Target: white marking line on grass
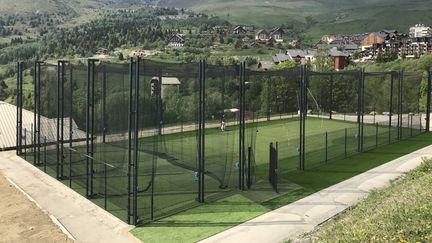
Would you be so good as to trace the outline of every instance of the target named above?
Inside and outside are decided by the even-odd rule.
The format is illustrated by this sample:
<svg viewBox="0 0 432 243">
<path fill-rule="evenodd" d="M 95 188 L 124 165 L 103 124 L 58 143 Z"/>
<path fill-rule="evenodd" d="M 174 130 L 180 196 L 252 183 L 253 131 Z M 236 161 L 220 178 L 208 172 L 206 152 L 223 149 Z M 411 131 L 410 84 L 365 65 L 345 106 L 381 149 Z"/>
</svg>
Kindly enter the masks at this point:
<svg viewBox="0 0 432 243">
<path fill-rule="evenodd" d="M 59 220 L 52 215 L 50 214 L 44 209 L 27 193 L 15 183 L 10 179 L 6 177 L 7 180 L 18 190 L 22 193 L 32 202 L 45 214 L 49 216 L 53 223 L 57 225 L 64 234 L 67 235 L 68 238 L 74 241 L 77 241 L 69 231 L 61 224 Z"/>
</svg>

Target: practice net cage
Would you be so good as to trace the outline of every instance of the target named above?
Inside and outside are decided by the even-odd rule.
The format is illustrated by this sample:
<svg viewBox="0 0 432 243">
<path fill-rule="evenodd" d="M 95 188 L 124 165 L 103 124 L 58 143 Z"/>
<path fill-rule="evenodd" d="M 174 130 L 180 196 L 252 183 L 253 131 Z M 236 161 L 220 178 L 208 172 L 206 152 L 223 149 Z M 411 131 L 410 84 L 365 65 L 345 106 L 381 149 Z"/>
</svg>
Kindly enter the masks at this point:
<svg viewBox="0 0 432 243">
<path fill-rule="evenodd" d="M 366 72 L 362 69 L 336 72 L 312 72 L 305 65 L 281 70 L 259 71 L 246 68 L 245 63 L 237 65 L 211 65 L 203 61 L 192 63 L 164 63 L 138 58 L 133 58 L 122 64 L 90 59 L 85 63 L 73 63 L 61 60 L 54 64 L 42 62 L 19 63 L 17 77 L 17 154 L 121 219 L 131 224 L 146 223 L 240 192 L 249 199 L 262 203 L 292 192 L 297 186 L 289 180 L 293 172 L 311 170 L 330 162 L 421 134 L 429 128 L 430 110 L 430 75 L 408 72 Z M 23 84 L 33 87 L 24 92 Z"/>
</svg>

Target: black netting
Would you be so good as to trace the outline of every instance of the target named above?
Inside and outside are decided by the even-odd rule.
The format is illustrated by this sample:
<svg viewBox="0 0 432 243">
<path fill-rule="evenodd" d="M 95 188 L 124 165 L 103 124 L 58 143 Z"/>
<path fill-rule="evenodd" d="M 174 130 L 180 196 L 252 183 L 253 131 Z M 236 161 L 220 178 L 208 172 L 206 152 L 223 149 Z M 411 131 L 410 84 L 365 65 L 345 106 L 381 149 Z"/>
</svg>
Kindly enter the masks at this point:
<svg viewBox="0 0 432 243">
<path fill-rule="evenodd" d="M 427 78 L 415 73 L 393 72 L 368 73 L 363 71 L 327 72 L 312 72 L 303 67 L 272 71 L 252 71 L 240 65 L 220 66 L 201 63 L 173 64 L 134 59 L 129 64 L 116 64 L 91 60 L 85 65 L 59 61 L 58 65 L 40 63 L 23 65 L 23 82 L 33 84 L 34 90 L 17 93 L 18 101 L 25 95 L 26 101 L 17 104 L 36 113 L 25 113 L 25 122 L 17 125 L 17 138 L 23 149 L 22 156 L 118 217 L 130 223 L 147 222 L 199 205 L 196 201 L 207 202 L 230 195 L 239 187 L 250 191 L 243 194 L 252 200 L 265 202 L 297 188 L 289 179 L 290 172 L 301 169 L 310 170 L 325 163 L 417 135 L 425 131 L 427 103 Z M 277 170 L 271 166 L 270 159 L 277 164 Z M 270 156 L 270 143 L 274 153 Z"/>
<path fill-rule="evenodd" d="M 309 72 L 307 80 L 307 86 L 305 90 L 307 94 L 307 104 L 305 126 L 305 168 L 309 169 L 336 158 L 342 158 L 357 151 L 359 139 L 359 125 L 357 116 L 359 100 L 359 72 L 319 73 Z"/>
<path fill-rule="evenodd" d="M 300 102 L 300 70 L 296 68 L 295 69 L 268 72 L 250 71 L 246 72 L 246 98 L 247 108 L 250 112 L 249 117 L 253 117 L 254 123 L 247 124 L 248 132 L 253 149 L 253 164 L 252 172 L 253 180 L 252 184 L 259 186 L 263 183 L 268 183 L 269 163 L 269 144 L 278 142 L 279 146 L 278 159 L 279 172 L 284 173 L 298 168 L 299 158 L 299 121 L 298 114 Z M 281 176 L 280 179 L 288 179 Z"/>
<path fill-rule="evenodd" d="M 199 68 L 198 64 L 166 64 L 148 61 L 142 61 L 140 65 L 139 100 L 139 176 L 138 215 L 141 220 L 146 220 L 163 216 L 196 204 L 198 185 L 198 122 Z"/>
<path fill-rule="evenodd" d="M 422 98 L 422 90 L 424 90 L 426 85 L 425 82 L 422 82 L 422 76 L 416 73 L 403 73 L 401 88 L 402 104 L 401 112 L 402 120 L 401 124 L 402 128 L 402 138 L 412 137 L 419 134 L 424 131 L 425 127 L 425 102 Z"/>
</svg>

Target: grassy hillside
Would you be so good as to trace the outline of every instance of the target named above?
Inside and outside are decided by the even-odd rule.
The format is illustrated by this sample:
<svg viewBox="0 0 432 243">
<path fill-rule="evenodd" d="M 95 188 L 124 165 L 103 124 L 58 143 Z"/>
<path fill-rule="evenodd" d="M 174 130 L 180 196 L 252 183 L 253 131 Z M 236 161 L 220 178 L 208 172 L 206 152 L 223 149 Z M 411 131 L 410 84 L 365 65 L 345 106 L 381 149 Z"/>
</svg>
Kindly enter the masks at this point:
<svg viewBox="0 0 432 243">
<path fill-rule="evenodd" d="M 429 14 L 432 9 L 432 2 L 428 0 L 368 0 L 364 1 L 356 0 L 271 0 L 264 1 L 256 0 L 233 1 L 220 0 L 161 0 L 160 5 L 191 8 L 194 10 L 209 13 L 214 15 L 223 16 L 234 23 L 241 24 L 253 24 L 259 27 L 267 27 L 281 25 L 283 24 L 288 25 L 293 24 L 294 26 L 306 29 L 305 35 L 315 39 L 323 34 L 334 33 L 348 33 L 374 31 L 384 29 L 398 29 L 404 32 L 408 32 L 408 27 L 419 22 L 427 24 L 432 24 L 432 15 Z M 309 15 L 313 20 L 308 22 L 306 19 Z"/>
<path fill-rule="evenodd" d="M 62 14 L 83 14 L 92 12 L 94 10 L 102 8 L 119 8 L 128 7 L 132 4 L 141 4 L 147 2 L 143 0 L 0 0 L 0 13 L 7 14 L 17 14 L 21 15 L 39 13 Z"/>
<path fill-rule="evenodd" d="M 73 12 L 76 13 L 81 11 L 85 8 L 92 8 L 98 5 L 96 1 L 76 0 L 20 0 L 0 0 L 0 13 L 12 14 L 20 14 L 43 13 L 54 13 L 58 14 L 63 13 L 69 13 Z"/>
<path fill-rule="evenodd" d="M 417 169 L 410 173 L 403 179 L 395 183 L 389 188 L 373 192 L 370 196 L 354 208 L 346 211 L 317 229 L 317 231 L 308 236 L 308 241 L 317 242 L 359 242 L 363 241 L 380 242 L 430 242 L 432 238 L 431 230 L 432 228 L 432 215 L 431 210 L 432 190 L 430 190 L 432 183 L 432 161 L 426 161 Z"/>
</svg>

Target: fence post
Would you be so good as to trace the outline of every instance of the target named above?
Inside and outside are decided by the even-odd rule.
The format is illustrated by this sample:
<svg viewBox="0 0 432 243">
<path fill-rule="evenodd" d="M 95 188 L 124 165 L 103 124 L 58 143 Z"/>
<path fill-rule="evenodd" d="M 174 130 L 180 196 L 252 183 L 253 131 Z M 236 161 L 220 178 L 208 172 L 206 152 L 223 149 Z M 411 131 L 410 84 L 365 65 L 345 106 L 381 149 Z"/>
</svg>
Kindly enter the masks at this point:
<svg viewBox="0 0 432 243">
<path fill-rule="evenodd" d="M 427 86 L 427 91 L 426 89 L 427 94 L 426 109 L 426 131 L 429 132 L 430 130 L 430 122 L 431 104 L 431 95 L 432 77 L 432 73 L 429 69 L 428 73 Z"/>
<path fill-rule="evenodd" d="M 306 126 L 307 108 L 308 106 L 307 101 L 307 97 L 308 91 L 307 93 L 308 87 L 308 71 L 306 66 L 304 65 L 303 64 L 303 69 L 304 75 L 303 73 L 304 81 L 303 86 L 304 84 L 303 91 L 303 121 L 302 119 L 303 124 L 302 129 L 303 129 L 302 134 L 303 138 L 302 143 L 302 170 L 305 170 L 305 142 L 306 134 L 305 136 L 306 130 Z"/>
<path fill-rule="evenodd" d="M 133 158 L 134 158 L 133 164 L 134 168 L 133 179 L 133 224 L 136 225 L 138 220 L 137 208 L 138 186 L 138 138 L 139 110 L 139 92 L 140 88 L 139 84 L 140 80 L 139 81 L 140 71 L 140 57 L 137 57 L 135 65 L 136 65 L 135 72 L 135 94 L 134 117 L 134 154 Z"/>
<path fill-rule="evenodd" d="M 247 180 L 247 188 L 250 189 L 251 187 L 252 182 L 251 177 L 251 162 L 252 150 L 251 146 L 248 146 L 248 158 L 247 162 L 248 164 L 247 168 L 248 166 L 248 172 L 247 170 L 248 175 Z"/>
<path fill-rule="evenodd" d="M 409 114 L 410 124 L 410 135 L 412 138 L 413 134 L 413 115 L 415 114 Z"/>
<path fill-rule="evenodd" d="M 330 82 L 330 108 L 329 117 L 330 121 L 332 119 L 333 105 L 333 90 L 334 76 L 333 71 L 331 71 Z"/>
<path fill-rule="evenodd" d="M 199 179 L 198 198 L 198 202 L 204 203 L 204 183 L 205 175 L 204 177 L 205 169 L 205 139 L 205 61 L 201 60 L 199 63 L 199 121 L 199 146 L 198 157 L 199 161 L 198 165 L 199 167 L 198 172 Z"/>
<path fill-rule="evenodd" d="M 326 130 L 325 137 L 325 162 L 329 161 L 328 160 L 328 133 Z"/>
<path fill-rule="evenodd" d="M 239 188 L 240 190 L 244 190 L 244 174 L 245 152 L 245 69 L 245 64 L 244 62 L 240 64 L 240 69 L 239 98 L 240 115 L 239 130 L 240 128 L 239 135 Z"/>
<path fill-rule="evenodd" d="M 57 89 L 56 106 L 57 104 L 56 113 L 56 178 L 60 180 L 60 120 L 61 106 L 60 101 L 61 103 L 61 99 L 60 94 L 61 96 L 60 86 L 61 78 L 60 61 L 58 61 L 57 64 Z"/>
<path fill-rule="evenodd" d="M 43 152 L 44 154 L 43 158 L 44 164 L 44 171 L 46 174 L 46 170 L 47 156 L 47 139 L 45 135 L 44 137 L 44 148 Z"/>
<path fill-rule="evenodd" d="M 23 141 L 22 143 L 23 137 L 23 124 L 22 120 L 23 100 L 23 62 L 18 62 L 17 65 L 17 95 L 16 99 L 17 109 L 17 135 L 16 139 L 17 149 L 17 155 L 21 155 L 23 152 Z"/>
<path fill-rule="evenodd" d="M 361 152 L 361 109 L 362 95 L 361 97 L 362 89 L 362 83 L 363 69 L 359 69 L 358 86 L 358 95 L 357 114 L 357 121 L 358 125 L 357 134 L 357 148 L 358 152 Z"/>
<path fill-rule="evenodd" d="M 37 150 L 37 162 L 40 166 L 41 162 L 40 159 L 41 139 L 41 92 L 41 63 L 43 62 L 37 62 L 37 93 L 37 98 L 35 106 L 37 106 L 37 145 L 38 143 Z"/>
<path fill-rule="evenodd" d="M 134 59 L 130 57 L 129 70 L 129 82 L 128 86 L 129 90 L 128 113 L 128 164 L 128 170 L 127 174 L 128 178 L 128 186 L 127 191 L 128 189 L 127 208 L 127 223 L 131 225 L 131 214 L 132 216 L 131 199 L 130 197 L 131 193 L 131 175 L 132 167 L 131 169 L 132 163 L 132 135 L 133 113 L 133 89 L 134 63 Z"/>
<path fill-rule="evenodd" d="M 19 113 L 20 107 L 20 76 L 20 64 L 21 63 L 17 62 L 17 72 L 16 87 L 17 91 L 16 96 L 16 108 L 17 106 L 16 113 L 16 154 L 19 155 L 20 155 L 20 140 L 22 139 L 20 133 L 20 111 Z"/>
<path fill-rule="evenodd" d="M 104 164 L 104 209 L 107 210 L 107 165 L 105 161 Z"/>
<path fill-rule="evenodd" d="M 266 81 L 267 89 L 267 115 L 266 113 L 267 117 L 267 121 L 270 121 L 271 119 L 271 106 L 270 101 L 271 85 L 269 80 Z"/>
<path fill-rule="evenodd" d="M 37 156 L 36 152 L 37 148 L 36 149 L 37 125 L 37 95 L 38 97 L 37 90 L 37 60 L 34 64 L 33 75 L 33 99 L 34 104 L 33 115 L 33 124 L 34 128 L 33 130 L 34 134 L 32 135 L 34 139 L 33 144 L 33 164 L 36 165 L 37 165 Z"/>
<path fill-rule="evenodd" d="M 72 127 L 73 121 L 73 101 L 74 103 L 73 94 L 73 68 L 71 64 L 70 63 L 69 70 L 70 71 L 69 76 L 70 89 L 69 93 L 70 95 L 69 118 L 69 187 L 73 186 L 72 185 L 72 150 L 71 150 L 73 146 L 73 125 Z"/>
<path fill-rule="evenodd" d="M 28 129 L 24 128 L 24 158 L 26 161 L 27 157 L 27 130 Z"/>
<path fill-rule="evenodd" d="M 403 71 L 399 71 L 398 88 L 398 127 L 398 140 L 402 140 L 402 128 L 403 124 L 402 113 L 402 98 L 403 100 L 402 91 L 403 73 Z"/>
<path fill-rule="evenodd" d="M 345 132 L 344 143 L 344 156 L 346 159 L 347 155 L 347 128 L 345 128 Z"/>
<path fill-rule="evenodd" d="M 64 91 L 65 71 L 65 66 L 66 62 L 64 61 L 60 61 L 61 67 L 60 92 L 61 91 L 60 95 L 61 99 L 60 108 L 60 118 L 61 116 L 60 125 L 60 175 L 60 179 L 62 179 L 63 181 L 64 175 L 64 157 L 65 159 L 64 152 Z"/>
<path fill-rule="evenodd" d="M 378 130 L 379 128 L 378 123 L 374 123 L 376 124 L 376 130 L 375 128 L 376 132 L 376 142 L 375 140 L 376 144 L 376 147 L 378 147 Z"/>
<path fill-rule="evenodd" d="M 103 68 L 103 72 L 102 89 L 102 112 L 103 132 L 102 142 L 106 144 L 107 121 L 106 123 L 106 67 L 104 64 Z"/>
<path fill-rule="evenodd" d="M 87 74 L 87 100 L 86 123 L 86 183 L 86 197 L 88 198 L 93 195 L 93 166 L 94 160 L 93 162 L 94 150 L 94 118 L 95 88 L 95 65 L 96 59 L 88 59 Z"/>
<path fill-rule="evenodd" d="M 393 107 L 393 94 L 394 76 L 394 72 L 391 72 L 390 90 L 389 110 L 389 114 L 388 135 L 388 142 L 390 145 L 391 141 L 391 135 L 392 125 L 392 121 L 393 111 L 392 113 Z"/>
<path fill-rule="evenodd" d="M 362 77 L 361 82 L 362 86 L 361 91 L 361 152 L 365 151 L 364 150 L 364 119 L 365 101 L 365 70 L 366 69 L 362 68 Z"/>
</svg>

